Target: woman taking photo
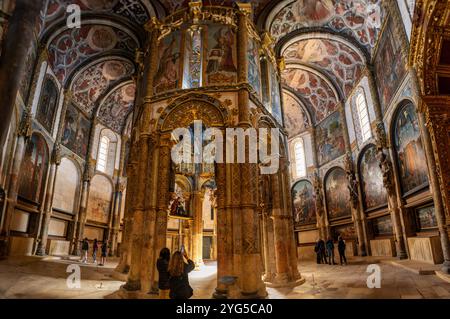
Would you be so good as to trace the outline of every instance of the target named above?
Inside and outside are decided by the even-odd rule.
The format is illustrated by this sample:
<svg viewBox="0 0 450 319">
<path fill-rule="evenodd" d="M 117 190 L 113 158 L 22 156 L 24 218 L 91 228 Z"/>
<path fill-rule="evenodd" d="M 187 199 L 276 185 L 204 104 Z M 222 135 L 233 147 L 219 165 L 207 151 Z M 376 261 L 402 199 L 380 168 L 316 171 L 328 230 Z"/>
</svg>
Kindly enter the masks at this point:
<svg viewBox="0 0 450 319">
<path fill-rule="evenodd" d="M 189 259 L 186 253 L 182 247 L 182 252 L 176 251 L 172 256 L 170 260 L 169 265 L 168 271 L 170 276 L 169 282 L 170 292 L 170 299 L 187 299 L 191 298 L 193 294 L 193 290 L 189 283 L 188 274 L 196 267 L 193 261 Z M 182 258 L 186 259 L 187 263 Z"/>
<path fill-rule="evenodd" d="M 160 299 L 169 299 L 169 293 L 170 289 L 169 284 L 169 275 L 168 270 L 170 258 L 170 251 L 168 248 L 164 248 L 162 249 L 161 249 L 159 257 L 157 261 L 157 268 L 159 275 L 158 285 L 159 291 L 159 295 Z"/>
</svg>

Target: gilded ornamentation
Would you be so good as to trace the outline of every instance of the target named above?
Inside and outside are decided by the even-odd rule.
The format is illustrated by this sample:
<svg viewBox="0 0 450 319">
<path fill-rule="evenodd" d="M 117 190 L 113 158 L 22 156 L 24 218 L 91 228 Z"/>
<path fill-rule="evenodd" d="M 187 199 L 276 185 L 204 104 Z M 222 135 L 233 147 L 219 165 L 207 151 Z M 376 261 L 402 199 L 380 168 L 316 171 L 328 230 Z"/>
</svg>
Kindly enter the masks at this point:
<svg viewBox="0 0 450 319">
<path fill-rule="evenodd" d="M 348 183 L 348 188 L 350 193 L 352 206 L 356 210 L 358 206 L 358 182 L 355 175 L 353 161 L 351 153 L 347 153 L 344 159 L 344 165 L 347 177 Z"/>
<path fill-rule="evenodd" d="M 20 122 L 17 133 L 20 136 L 24 136 L 22 137 L 27 138 L 31 137 L 32 133 L 32 117 L 29 111 L 27 110 L 26 109 L 23 113 L 21 122 Z"/>
</svg>

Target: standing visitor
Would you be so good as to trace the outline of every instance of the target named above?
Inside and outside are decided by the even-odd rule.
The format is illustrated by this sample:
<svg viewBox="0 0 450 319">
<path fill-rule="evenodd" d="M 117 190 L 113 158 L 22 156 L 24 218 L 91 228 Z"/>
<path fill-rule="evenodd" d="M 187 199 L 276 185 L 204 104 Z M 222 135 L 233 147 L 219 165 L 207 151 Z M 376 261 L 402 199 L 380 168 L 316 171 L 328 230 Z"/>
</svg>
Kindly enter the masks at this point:
<svg viewBox="0 0 450 319">
<path fill-rule="evenodd" d="M 89 243 L 87 238 L 84 238 L 82 242 L 82 258 L 81 262 L 83 263 L 87 263 L 87 258 L 89 247 Z"/>
<path fill-rule="evenodd" d="M 168 270 L 170 259 L 170 250 L 167 248 L 163 248 L 160 252 L 159 257 L 157 261 L 157 268 L 159 275 L 158 285 L 159 291 L 159 295 L 160 299 L 169 299 L 170 286 L 169 285 L 169 274 Z"/>
<path fill-rule="evenodd" d="M 320 238 L 318 244 L 319 253 L 320 257 L 319 256 L 320 263 L 322 263 L 327 264 L 327 260 L 325 244 L 324 240 Z"/>
<path fill-rule="evenodd" d="M 328 261 L 329 265 L 335 265 L 334 256 L 334 244 L 332 239 L 330 237 L 326 243 L 326 247 L 328 256 Z"/>
<path fill-rule="evenodd" d="M 108 241 L 104 241 L 102 244 L 101 249 L 101 261 L 99 265 L 100 266 L 104 266 L 104 265 L 106 261 L 107 252 L 108 248 Z"/>
<path fill-rule="evenodd" d="M 93 263 L 97 263 L 96 262 L 98 247 L 98 243 L 97 239 L 95 239 L 93 245 L 93 251 L 92 255 L 93 259 Z"/>
<path fill-rule="evenodd" d="M 188 274 L 196 267 L 193 261 L 189 259 L 185 251 L 181 252 L 177 251 L 172 256 L 170 260 L 168 270 L 170 277 L 169 281 L 170 293 L 170 299 L 187 299 L 191 298 L 193 294 L 193 290 L 189 283 Z M 186 259 L 187 263 L 183 260 Z"/>
<path fill-rule="evenodd" d="M 347 260 L 345 254 L 346 247 L 346 243 L 345 242 L 341 236 L 339 236 L 338 239 L 338 250 L 340 258 L 340 264 L 343 265 L 343 264 L 347 265 Z"/>
<path fill-rule="evenodd" d="M 320 251 L 320 239 L 317 239 L 314 249 L 314 251 L 316 254 L 316 260 L 317 264 L 321 264 L 321 261 L 322 257 Z"/>
</svg>

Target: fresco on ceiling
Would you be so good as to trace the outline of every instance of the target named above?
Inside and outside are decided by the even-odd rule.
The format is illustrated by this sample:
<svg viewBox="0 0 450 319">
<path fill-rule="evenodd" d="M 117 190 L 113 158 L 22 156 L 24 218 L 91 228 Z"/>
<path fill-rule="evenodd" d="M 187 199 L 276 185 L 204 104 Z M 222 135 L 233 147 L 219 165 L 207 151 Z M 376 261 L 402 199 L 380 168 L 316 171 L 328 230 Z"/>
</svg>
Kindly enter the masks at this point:
<svg viewBox="0 0 450 319">
<path fill-rule="evenodd" d="M 361 184 L 363 192 L 364 205 L 366 209 L 369 209 L 381 206 L 387 204 L 387 195 L 386 190 L 383 184 L 383 175 L 381 170 L 379 166 L 379 162 L 377 159 L 377 152 L 375 146 L 370 146 L 364 153 L 361 159 L 360 164 Z"/>
<path fill-rule="evenodd" d="M 260 64 L 258 48 L 256 41 L 250 37 L 248 44 L 248 49 L 247 53 L 248 59 L 248 81 L 259 97 L 261 96 L 261 79 Z"/>
<path fill-rule="evenodd" d="M 290 87 L 306 100 L 308 100 L 313 108 L 315 120 L 317 122 L 321 121 L 337 109 L 337 99 L 331 87 L 320 77 L 310 72 L 299 69 L 285 69 L 282 74 L 282 79 L 283 83 Z"/>
<path fill-rule="evenodd" d="M 99 25 L 87 25 L 82 24 L 81 28 L 68 29 L 56 36 L 49 46 L 49 63 L 56 76 L 61 82 L 78 66 L 89 58 L 98 54 L 115 49 L 126 50 L 133 54 L 137 48 L 137 43 L 128 34 L 121 30 L 114 27 Z"/>
<path fill-rule="evenodd" d="M 283 55 L 288 61 L 291 59 L 314 65 L 318 67 L 335 80 L 337 84 L 341 87 L 347 97 L 362 75 L 364 64 L 359 54 L 347 45 L 334 40 L 318 39 L 311 39 L 296 42 L 291 45 L 284 51 Z"/>
<path fill-rule="evenodd" d="M 273 63 L 268 63 L 269 68 L 270 84 L 270 94 L 271 102 L 270 106 L 271 106 L 270 112 L 273 116 L 278 122 L 278 123 L 283 124 L 283 120 L 281 107 L 280 84 L 280 82 L 278 76 L 278 72 L 276 68 L 271 64 Z"/>
<path fill-rule="evenodd" d="M 46 14 L 46 22 L 47 24 L 56 19 L 62 17 L 68 17 L 70 13 L 66 13 L 67 6 L 71 4 L 75 4 L 79 5 L 82 12 L 89 11 L 95 11 L 100 13 L 115 14 L 119 15 L 137 23 L 142 24 L 148 21 L 150 17 L 146 8 L 140 0 L 50 0 L 48 6 Z"/>
<path fill-rule="evenodd" d="M 180 42 L 181 35 L 180 31 L 175 31 L 170 34 L 161 40 L 159 44 L 158 55 L 158 62 L 157 71 L 154 78 L 154 89 L 155 93 L 159 93 L 170 90 L 176 89 L 179 87 L 180 79 L 180 57 L 181 47 Z"/>
<path fill-rule="evenodd" d="M 312 185 L 309 181 L 304 180 L 298 182 L 294 185 L 292 190 L 293 210 L 295 226 L 298 226 L 308 224 L 315 224 L 317 220 L 316 216 L 315 203 L 314 191 Z"/>
<path fill-rule="evenodd" d="M 383 236 L 392 235 L 393 233 L 393 229 L 392 220 L 390 215 L 388 215 L 383 217 L 377 218 L 372 220 L 373 230 L 374 235 L 377 236 Z"/>
<path fill-rule="evenodd" d="M 66 147 L 82 158 L 84 159 L 86 158 L 89 139 L 90 129 L 90 123 L 88 119 L 73 105 L 69 104 L 67 108 L 61 143 Z"/>
<path fill-rule="evenodd" d="M 339 1 L 331 0 L 298 0 L 293 1 L 278 12 L 271 23 L 270 28 L 271 33 L 276 41 L 287 34 L 297 29 L 311 27 L 322 27 L 337 32 L 351 35 L 362 45 L 371 51 L 375 47 L 380 31 L 382 25 L 383 15 L 381 4 L 382 0 L 343 0 Z"/>
<path fill-rule="evenodd" d="M 337 226 L 332 228 L 332 237 L 334 241 L 337 241 L 339 236 L 340 236 L 345 240 L 353 240 L 357 239 L 357 235 L 356 230 L 353 224 L 345 224 L 347 225 L 343 225 Z"/>
<path fill-rule="evenodd" d="M 111 209 L 112 193 L 113 189 L 111 183 L 105 176 L 101 175 L 96 175 L 92 178 L 89 190 L 89 196 L 86 215 L 88 220 L 96 222 L 105 224 L 109 223 Z"/>
<path fill-rule="evenodd" d="M 124 78 L 130 76 L 134 73 L 134 65 L 128 61 L 116 59 L 117 60 L 109 60 L 98 63 L 88 68 L 75 78 L 72 88 L 73 94 L 73 101 L 90 116 L 96 105 L 98 98 L 107 91 L 107 89 Z"/>
<path fill-rule="evenodd" d="M 202 84 L 202 61 L 203 57 L 202 36 L 202 30 L 195 30 L 186 32 L 186 41 L 184 57 L 183 89 L 196 88 L 200 87 Z"/>
<path fill-rule="evenodd" d="M 410 103 L 402 107 L 395 120 L 394 133 L 394 138 L 395 148 L 397 152 L 397 158 L 400 178 L 403 194 L 407 193 L 415 189 L 428 183 L 427 166 L 423 145 L 420 137 L 420 133 L 418 121 L 414 105 Z"/>
<path fill-rule="evenodd" d="M 299 103 L 289 93 L 283 92 L 282 97 L 283 95 L 284 116 L 285 124 L 285 128 L 288 134 L 289 138 L 296 136 L 310 127 L 311 125 L 305 111 Z"/>
<path fill-rule="evenodd" d="M 438 226 L 436 217 L 435 213 L 435 209 L 433 205 L 432 206 L 422 207 L 417 209 L 416 212 L 418 227 L 419 230 L 424 230 L 432 228 L 436 228 Z"/>
<path fill-rule="evenodd" d="M 110 128 L 117 133 L 121 133 L 127 117 L 133 107 L 136 93 L 136 87 L 134 83 L 128 84 L 117 89 L 107 97 L 100 107 L 98 114 L 98 119 L 104 124 Z"/>
<path fill-rule="evenodd" d="M 398 36 L 394 36 L 394 28 L 392 20 L 389 20 L 381 39 L 378 48 L 374 63 L 375 67 L 375 72 L 380 100 L 383 112 L 388 107 L 399 87 L 406 73 L 405 65 L 402 60 L 401 42 L 398 40 Z"/>
<path fill-rule="evenodd" d="M 329 219 L 331 220 L 340 218 L 349 217 L 351 216 L 351 212 L 350 201 L 351 203 L 350 193 L 348 187 L 348 183 L 345 171 L 341 168 L 335 168 L 330 172 L 326 178 L 325 185 L 326 201 Z"/>
<path fill-rule="evenodd" d="M 55 83 L 50 79 L 46 78 L 43 85 L 37 110 L 36 114 L 36 118 L 43 127 L 51 134 L 53 123 L 57 109 L 58 97 L 59 92 L 57 87 Z"/>
<path fill-rule="evenodd" d="M 345 153 L 344 133 L 343 130 L 341 117 L 339 112 L 337 112 L 332 115 L 319 124 L 316 128 L 316 145 L 318 160 L 320 166 L 325 164 L 337 158 Z"/>
<path fill-rule="evenodd" d="M 19 176 L 19 185 L 18 192 L 19 196 L 37 203 L 40 203 L 42 199 L 42 193 L 44 188 L 48 159 L 48 153 L 45 141 L 42 137 L 36 134 L 33 134 L 26 144 L 25 153 L 21 164 Z"/>
<path fill-rule="evenodd" d="M 207 82 L 209 85 L 220 84 L 224 85 L 236 83 L 237 77 L 237 67 L 236 35 L 232 29 L 228 27 L 220 25 L 210 25 L 208 28 L 208 34 L 207 47 L 208 47 L 206 71 Z"/>
</svg>

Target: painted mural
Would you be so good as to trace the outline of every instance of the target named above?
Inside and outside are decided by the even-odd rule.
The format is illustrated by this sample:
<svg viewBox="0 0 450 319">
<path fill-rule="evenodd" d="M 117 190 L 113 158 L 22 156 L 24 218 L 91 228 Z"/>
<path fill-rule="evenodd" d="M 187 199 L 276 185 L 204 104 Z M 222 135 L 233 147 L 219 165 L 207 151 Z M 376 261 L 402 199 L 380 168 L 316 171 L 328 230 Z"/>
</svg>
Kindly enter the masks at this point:
<svg viewBox="0 0 450 319">
<path fill-rule="evenodd" d="M 402 56 L 401 43 L 395 35 L 394 37 L 394 29 L 392 19 L 388 23 L 380 41 L 375 60 L 375 72 L 382 109 L 384 110 L 388 107 L 398 88 L 406 72 L 405 66 L 402 60 Z"/>
<path fill-rule="evenodd" d="M 87 208 L 87 219 L 91 221 L 107 224 L 109 220 L 111 210 L 112 192 L 112 187 L 111 183 L 105 176 L 101 175 L 95 175 L 92 179 L 89 194 L 89 198 Z"/>
<path fill-rule="evenodd" d="M 396 150 L 401 184 L 403 193 L 407 193 L 427 183 L 428 181 L 426 158 L 420 135 L 418 120 L 414 105 L 410 103 L 402 107 L 396 118 L 394 130 L 394 141 Z"/>
<path fill-rule="evenodd" d="M 128 51 L 133 54 L 138 46 L 137 42 L 125 32 L 117 28 L 103 25 L 96 25 L 82 24 L 81 28 L 75 28 L 66 30 L 55 37 L 49 45 L 49 63 L 57 78 L 63 82 L 70 73 L 78 66 L 89 58 L 104 52 L 114 49 L 120 49 Z"/>
<path fill-rule="evenodd" d="M 376 155 L 376 150 L 375 146 L 370 146 L 364 153 L 360 161 L 361 187 L 362 185 L 364 205 L 365 209 L 369 209 L 381 206 L 387 204 L 387 194 L 383 184 L 383 175 L 378 162 Z"/>
<path fill-rule="evenodd" d="M 311 124 L 306 113 L 306 112 L 296 99 L 289 93 L 285 90 L 282 95 L 283 98 L 284 112 L 285 127 L 289 137 L 294 137 L 309 128 Z"/>
<path fill-rule="evenodd" d="M 134 66 L 130 61 L 123 59 L 111 59 L 111 60 L 99 62 L 89 67 L 75 77 L 72 87 L 73 95 L 73 101 L 87 114 L 91 115 L 96 105 L 98 98 L 108 90 L 108 88 L 125 78 L 131 76 L 134 72 Z"/>
<path fill-rule="evenodd" d="M 66 112 L 65 121 L 61 143 L 66 147 L 84 159 L 86 157 L 87 153 L 88 144 L 90 131 L 90 122 L 76 107 L 71 104 L 69 104 Z"/>
<path fill-rule="evenodd" d="M 328 175 L 325 182 L 326 201 L 329 218 L 331 220 L 351 216 L 351 212 L 350 201 L 351 203 L 350 193 L 348 187 L 348 183 L 345 171 L 340 168 L 334 168 Z"/>
<path fill-rule="evenodd" d="M 349 240 L 356 239 L 357 237 L 356 230 L 353 224 L 347 224 L 345 225 L 344 225 L 333 227 L 332 233 L 333 235 L 333 240 L 337 241 L 339 236 L 340 236 L 345 240 Z"/>
<path fill-rule="evenodd" d="M 362 75 L 362 71 L 364 67 L 364 63 L 360 55 L 353 49 L 349 46 L 336 40 L 318 39 L 309 39 L 296 42 L 292 44 L 283 52 L 283 56 L 289 61 L 297 62 L 301 62 L 317 66 L 325 71 L 342 89 L 347 97 Z"/>
<path fill-rule="evenodd" d="M 276 41 L 292 31 L 302 28 L 309 27 L 323 27 L 336 32 L 350 34 L 362 45 L 370 51 L 375 47 L 381 29 L 384 13 L 381 4 L 382 0 L 343 0 L 339 1 L 331 0 L 298 0 L 291 2 L 276 14 L 270 25 L 270 31 Z"/>
<path fill-rule="evenodd" d="M 304 180 L 297 182 L 293 187 L 292 192 L 293 206 L 294 220 L 296 226 L 300 225 L 309 224 L 315 224 L 317 220 L 316 216 L 315 203 L 314 191 L 312 185 L 309 181 Z"/>
<path fill-rule="evenodd" d="M 220 84 L 224 85 L 227 84 L 232 84 L 236 83 L 237 77 L 237 67 L 236 36 L 234 32 L 231 28 L 220 25 L 210 25 L 208 28 L 208 40 L 207 38 L 208 47 L 206 71 L 207 82 L 209 85 Z"/>
<path fill-rule="evenodd" d="M 258 47 L 256 41 L 253 39 L 249 39 L 248 46 L 247 57 L 248 55 L 248 81 L 249 83 L 255 91 L 258 96 L 262 95 L 261 94 L 261 77 L 259 57 Z"/>
<path fill-rule="evenodd" d="M 43 127 L 51 134 L 53 123 L 57 109 L 58 97 L 59 92 L 57 87 L 55 83 L 51 79 L 47 78 L 44 83 L 42 89 L 40 98 L 36 114 L 36 118 Z"/>
<path fill-rule="evenodd" d="M 36 134 L 33 134 L 28 142 L 27 141 L 25 152 L 20 169 L 19 180 L 19 188 L 18 192 L 19 196 L 37 203 L 40 203 L 42 199 L 41 196 L 44 186 L 48 160 L 48 153 L 45 141 L 42 137 Z"/>
<path fill-rule="evenodd" d="M 175 31 L 170 34 L 161 40 L 158 52 L 158 63 L 157 71 L 154 78 L 154 89 L 155 93 L 159 93 L 170 90 L 177 89 L 181 78 L 180 71 L 181 36 L 180 31 Z"/>
<path fill-rule="evenodd" d="M 337 109 L 338 100 L 329 84 L 324 79 L 313 73 L 302 69 L 288 68 L 282 72 L 282 82 L 304 97 L 311 104 L 311 108 L 314 112 L 314 117 L 316 122 L 320 122 Z"/>
<path fill-rule="evenodd" d="M 281 107 L 280 84 L 280 82 L 278 76 L 278 72 L 276 68 L 270 63 L 268 63 L 269 67 L 270 85 L 271 108 L 271 113 L 278 122 L 278 123 L 283 124 L 283 120 Z"/>
<path fill-rule="evenodd" d="M 121 133 L 126 121 L 128 115 L 132 109 L 134 103 L 136 92 L 136 87 L 134 83 L 131 83 L 117 88 L 109 95 L 106 98 L 101 105 L 98 114 L 98 119 L 105 125 L 110 128 L 117 133 Z"/>
<path fill-rule="evenodd" d="M 377 218 L 372 220 L 373 230 L 375 236 L 381 236 L 392 235 L 393 233 L 393 229 L 392 220 L 390 215 L 388 215 L 383 217 Z"/>
<path fill-rule="evenodd" d="M 82 12 L 88 11 L 93 11 L 110 14 L 116 14 L 129 19 L 134 22 L 138 22 L 139 24 L 143 24 L 149 20 L 149 14 L 144 4 L 139 0 L 66 0 L 50 0 L 48 6 L 46 14 L 46 22 L 47 24 L 54 20 L 63 16 L 68 16 L 69 13 L 65 12 L 69 4 L 75 4 L 79 5 Z"/>
<path fill-rule="evenodd" d="M 432 228 L 436 228 L 438 226 L 436 217 L 435 212 L 434 206 L 429 206 L 425 207 L 417 208 L 416 213 L 418 223 L 418 227 L 420 230 L 424 230 Z"/>
<path fill-rule="evenodd" d="M 318 125 L 316 128 L 316 146 L 319 164 L 319 165 L 323 165 L 337 158 L 345 153 L 345 147 L 342 124 L 340 114 L 339 112 L 336 112 Z"/>
<path fill-rule="evenodd" d="M 25 61 L 21 63 L 25 63 L 22 73 L 19 89 L 20 94 L 21 94 L 23 99 L 26 99 L 26 95 L 29 89 L 31 82 L 33 73 L 34 65 L 35 62 L 37 57 L 37 43 L 34 41 L 32 41 L 29 46 L 27 51 Z"/>
</svg>

